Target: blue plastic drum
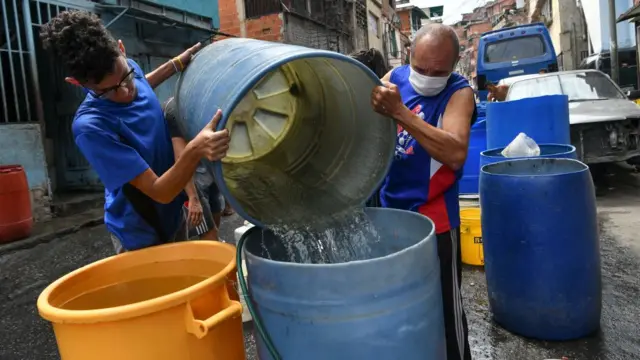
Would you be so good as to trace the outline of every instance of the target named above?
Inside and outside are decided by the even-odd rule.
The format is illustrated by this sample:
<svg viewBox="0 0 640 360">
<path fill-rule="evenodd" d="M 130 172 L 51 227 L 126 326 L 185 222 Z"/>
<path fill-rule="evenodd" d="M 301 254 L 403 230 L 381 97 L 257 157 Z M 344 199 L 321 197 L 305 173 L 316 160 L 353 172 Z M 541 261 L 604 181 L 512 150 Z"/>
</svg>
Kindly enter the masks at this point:
<svg viewBox="0 0 640 360">
<path fill-rule="evenodd" d="M 471 194 L 478 194 L 478 188 L 480 165 L 480 155 L 486 148 L 486 118 L 481 118 L 471 128 L 467 158 L 463 170 L 463 175 L 459 182 L 459 192 L 464 195 Z"/>
<path fill-rule="evenodd" d="M 433 223 L 426 217 L 414 212 L 383 208 L 369 208 L 364 210 L 380 236 L 380 242 L 370 242 L 373 251 L 368 259 L 343 263 L 317 264 L 291 262 L 291 252 L 279 241 L 275 240 L 272 232 L 255 227 L 245 233 L 245 254 L 251 298 L 265 327 L 282 359 L 301 360 L 447 360 L 442 303 L 440 272 L 436 238 Z M 272 359 L 262 339 L 257 337 L 259 358 L 264 360 Z"/>
<path fill-rule="evenodd" d="M 599 240 L 594 187 L 588 167 L 577 160 L 533 158 L 504 161 L 487 165 L 482 168 L 480 178 L 480 200 L 482 211 L 482 228 L 484 245 L 485 267 L 490 306 L 495 321 L 509 331 L 524 336 L 544 340 L 567 340 L 580 338 L 598 330 L 600 325 L 602 284 Z"/>
<path fill-rule="evenodd" d="M 489 149 L 508 146 L 519 133 L 523 132 L 538 143 L 559 144 L 571 144 L 570 131 L 568 97 L 564 95 L 552 95 L 511 101 L 487 103 L 487 148 Z"/>
</svg>

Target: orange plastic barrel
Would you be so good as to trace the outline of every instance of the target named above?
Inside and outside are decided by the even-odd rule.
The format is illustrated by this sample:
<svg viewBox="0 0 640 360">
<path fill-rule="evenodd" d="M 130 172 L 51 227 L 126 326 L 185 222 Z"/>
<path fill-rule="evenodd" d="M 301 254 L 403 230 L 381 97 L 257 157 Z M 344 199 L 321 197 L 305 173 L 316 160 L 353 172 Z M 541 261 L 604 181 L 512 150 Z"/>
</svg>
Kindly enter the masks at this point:
<svg viewBox="0 0 640 360">
<path fill-rule="evenodd" d="M 170 244 L 122 254 L 99 261 L 70 273 L 48 286 L 38 298 L 38 308 L 41 316 L 52 323 L 62 360 L 245 360 L 242 309 L 234 286 L 236 279 L 235 246 L 214 241 L 194 241 Z"/>
<path fill-rule="evenodd" d="M 33 227 L 33 221 L 30 196 L 29 188 L 25 172 L 22 166 L 18 165 L 4 165 L 0 167 L 0 243 L 5 243 L 25 238 L 30 235 Z"/>
</svg>

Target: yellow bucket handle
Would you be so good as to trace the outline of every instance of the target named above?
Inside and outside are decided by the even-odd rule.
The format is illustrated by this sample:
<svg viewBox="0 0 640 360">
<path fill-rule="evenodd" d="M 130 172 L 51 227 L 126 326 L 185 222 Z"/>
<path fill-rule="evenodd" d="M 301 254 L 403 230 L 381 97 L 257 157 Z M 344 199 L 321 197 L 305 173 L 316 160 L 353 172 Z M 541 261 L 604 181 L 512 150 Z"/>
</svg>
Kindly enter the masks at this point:
<svg viewBox="0 0 640 360">
<path fill-rule="evenodd" d="M 208 333 L 208 331 L 228 319 L 238 316 L 242 316 L 242 306 L 240 302 L 231 299 L 229 306 L 205 320 L 196 320 L 194 317 L 190 302 L 186 304 L 186 320 L 187 332 L 194 335 L 199 339 L 204 338 Z"/>
<path fill-rule="evenodd" d="M 470 231 L 470 226 L 466 225 L 461 225 L 460 228 L 460 232 L 464 234 L 469 233 Z"/>
</svg>

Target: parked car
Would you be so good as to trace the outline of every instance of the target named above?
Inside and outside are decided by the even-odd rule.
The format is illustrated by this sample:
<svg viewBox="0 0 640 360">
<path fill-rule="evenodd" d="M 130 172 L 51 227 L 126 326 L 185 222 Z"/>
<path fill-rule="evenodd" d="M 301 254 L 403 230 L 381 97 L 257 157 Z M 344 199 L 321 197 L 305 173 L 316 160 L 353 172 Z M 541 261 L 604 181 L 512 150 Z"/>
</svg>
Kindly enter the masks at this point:
<svg viewBox="0 0 640 360">
<path fill-rule="evenodd" d="M 571 141 L 576 148 L 578 158 L 588 164 L 592 164 L 625 161 L 640 155 L 640 107 L 633 101 L 639 94 L 624 93 L 607 75 L 597 70 L 577 70 L 543 74 L 525 75 L 504 79 L 497 85 L 507 85 L 509 89 L 505 99 L 507 101 L 539 96 L 563 94 L 569 97 L 569 106 Z"/>
</svg>

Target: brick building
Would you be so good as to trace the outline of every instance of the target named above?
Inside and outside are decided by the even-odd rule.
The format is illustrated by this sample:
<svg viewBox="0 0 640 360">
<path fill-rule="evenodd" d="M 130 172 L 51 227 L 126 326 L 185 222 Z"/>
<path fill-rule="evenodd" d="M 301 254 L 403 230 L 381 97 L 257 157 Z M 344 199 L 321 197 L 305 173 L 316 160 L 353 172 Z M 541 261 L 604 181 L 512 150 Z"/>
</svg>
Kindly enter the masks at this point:
<svg viewBox="0 0 640 360">
<path fill-rule="evenodd" d="M 396 2 L 396 11 L 400 20 L 400 29 L 403 35 L 411 39 L 415 33 L 423 24 L 423 20 L 429 19 L 429 16 L 420 8 L 414 5 L 410 2 Z"/>
<path fill-rule="evenodd" d="M 349 1 L 344 0 L 219 0 L 220 31 L 233 35 L 271 41 L 276 41 L 345 53 L 368 48 L 368 39 L 366 1 L 362 0 Z"/>
<path fill-rule="evenodd" d="M 530 22 L 541 22 L 545 24 L 548 29 L 558 60 L 558 65 L 561 70 L 573 70 L 578 68 L 583 58 L 588 55 L 589 45 L 585 35 L 586 29 L 586 23 L 583 13 L 575 0 L 529 0 L 529 10 L 528 8 Z M 618 40 L 622 37 L 619 35 Z"/>
</svg>

